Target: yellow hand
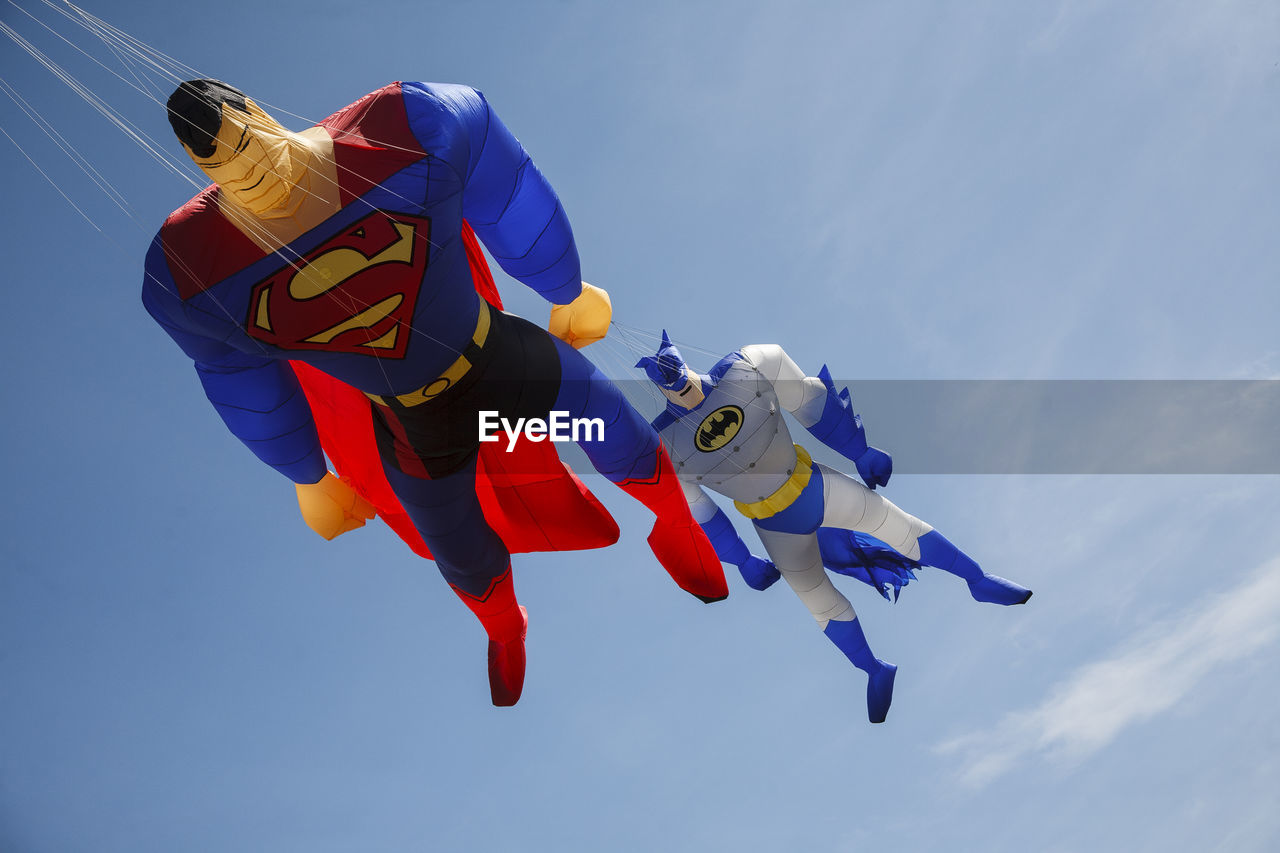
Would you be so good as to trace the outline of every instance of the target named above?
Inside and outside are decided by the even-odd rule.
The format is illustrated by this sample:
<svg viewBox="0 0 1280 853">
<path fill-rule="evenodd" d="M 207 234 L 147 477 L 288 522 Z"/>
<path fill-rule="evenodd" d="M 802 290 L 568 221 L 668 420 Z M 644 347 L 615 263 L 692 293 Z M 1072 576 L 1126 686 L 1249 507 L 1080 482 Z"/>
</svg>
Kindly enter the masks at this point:
<svg viewBox="0 0 1280 853">
<path fill-rule="evenodd" d="M 581 348 L 600 340 L 606 336 L 612 315 L 611 302 L 607 292 L 583 281 L 581 294 L 569 304 L 552 306 L 548 331 L 576 348 Z"/>
<path fill-rule="evenodd" d="M 375 513 L 373 506 L 353 490 L 350 485 L 327 472 L 322 480 L 314 484 L 296 484 L 299 505 L 305 524 L 328 541 L 343 533 L 364 526 L 365 520 L 373 517 Z"/>
</svg>

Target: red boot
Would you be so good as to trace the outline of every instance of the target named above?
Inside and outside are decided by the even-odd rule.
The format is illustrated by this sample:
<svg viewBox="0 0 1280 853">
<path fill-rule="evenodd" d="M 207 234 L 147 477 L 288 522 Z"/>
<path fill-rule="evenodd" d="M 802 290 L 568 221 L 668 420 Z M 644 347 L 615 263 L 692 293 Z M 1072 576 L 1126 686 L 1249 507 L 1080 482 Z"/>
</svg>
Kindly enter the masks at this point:
<svg viewBox="0 0 1280 853">
<path fill-rule="evenodd" d="M 727 598 L 728 590 L 721 562 L 705 534 L 690 513 L 689 507 L 664 447 L 659 446 L 656 455 L 654 475 L 646 479 L 629 479 L 617 484 L 622 490 L 642 503 L 656 514 L 657 518 L 648 539 L 649 545 L 662 566 L 681 588 L 703 601 L 709 603 Z"/>
<path fill-rule="evenodd" d="M 492 703 L 496 706 L 514 706 L 521 696 L 526 667 L 525 642 L 527 627 L 527 610 L 516 601 L 509 565 L 507 571 L 493 581 L 483 595 L 476 597 L 453 586 L 454 591 L 476 616 L 484 627 L 489 637 L 488 654 L 488 668 Z"/>
</svg>

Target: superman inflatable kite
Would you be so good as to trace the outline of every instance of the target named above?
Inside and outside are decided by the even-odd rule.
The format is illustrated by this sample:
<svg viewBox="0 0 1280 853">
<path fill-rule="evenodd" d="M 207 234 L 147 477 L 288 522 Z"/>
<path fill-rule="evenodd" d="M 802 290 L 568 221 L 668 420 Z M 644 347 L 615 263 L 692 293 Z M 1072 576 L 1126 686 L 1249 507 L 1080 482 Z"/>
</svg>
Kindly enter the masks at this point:
<svg viewBox="0 0 1280 853">
<path fill-rule="evenodd" d="M 558 412 L 604 422 L 603 435 L 579 442 L 596 469 L 658 515 L 649 542 L 660 562 L 682 588 L 708 602 L 728 595 L 720 562 L 688 508 L 663 447 L 649 424 L 576 348 L 604 336 L 609 320 L 608 294 L 582 282 L 570 225 L 554 191 L 478 91 L 458 85 L 396 83 L 373 92 L 303 132 L 289 132 L 236 88 L 209 79 L 184 82 L 168 100 L 169 120 L 186 151 L 214 183 L 169 216 L 148 251 L 142 298 L 147 310 L 192 360 L 207 395 L 231 431 L 263 461 L 295 482 L 305 521 L 327 538 L 362 525 L 375 508 L 420 555 L 429 556 L 488 633 L 490 691 L 495 705 L 515 704 L 523 687 L 526 614 L 513 593 L 509 554 L 518 551 L 600 547 L 616 540 L 617 526 L 596 499 L 561 463 L 550 444 L 519 441 L 514 448 L 479 442 L 478 412 L 494 412 L 513 421 Z M 476 236 L 508 273 L 552 302 L 552 334 L 503 311 Z M 327 472 L 326 454 L 342 479 Z"/>
</svg>

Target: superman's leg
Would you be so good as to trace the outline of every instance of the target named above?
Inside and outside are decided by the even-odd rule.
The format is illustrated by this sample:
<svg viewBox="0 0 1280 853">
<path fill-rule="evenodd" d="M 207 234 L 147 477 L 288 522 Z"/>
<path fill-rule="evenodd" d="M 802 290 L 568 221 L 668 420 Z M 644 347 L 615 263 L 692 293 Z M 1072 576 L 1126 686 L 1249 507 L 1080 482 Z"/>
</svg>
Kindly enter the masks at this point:
<svg viewBox="0 0 1280 853">
<path fill-rule="evenodd" d="M 656 557 L 680 587 L 706 602 L 727 598 L 728 590 L 721 564 L 700 526 L 694 521 L 667 454 L 651 425 L 632 407 L 615 384 L 577 350 L 555 338 L 561 365 L 561 382 L 554 409 L 568 413 L 571 418 L 600 419 L 604 429 L 577 441 L 597 471 L 654 512 L 657 517 L 648 541 Z"/>
<path fill-rule="evenodd" d="M 431 551 L 440 572 L 458 596 L 482 623 L 489 637 L 489 672 L 492 702 L 496 705 L 514 705 L 521 694 L 525 667 L 524 640 L 528 616 L 515 598 L 507 548 L 485 520 L 475 489 L 475 457 L 463 469 L 443 477 L 427 478 L 409 475 L 384 459 L 384 469 L 391 487 Z"/>
<path fill-rule="evenodd" d="M 817 536 L 813 533 L 796 534 L 767 529 L 757 525 L 756 529 L 771 559 L 795 594 L 809 610 L 825 635 L 855 666 L 868 675 L 867 699 L 868 715 L 871 722 L 883 722 L 891 703 L 896 667 L 877 658 L 871 651 L 852 605 L 834 586 L 823 566 Z"/>
<path fill-rule="evenodd" d="M 1008 605 L 1025 603 L 1031 596 L 1031 591 L 1003 578 L 985 573 L 978 564 L 928 524 L 903 511 L 879 493 L 871 490 L 846 475 L 825 466 L 820 466 L 824 477 L 826 509 L 822 525 L 855 530 L 874 536 L 908 557 L 958 576 L 965 580 L 973 598 L 979 601 Z"/>
</svg>

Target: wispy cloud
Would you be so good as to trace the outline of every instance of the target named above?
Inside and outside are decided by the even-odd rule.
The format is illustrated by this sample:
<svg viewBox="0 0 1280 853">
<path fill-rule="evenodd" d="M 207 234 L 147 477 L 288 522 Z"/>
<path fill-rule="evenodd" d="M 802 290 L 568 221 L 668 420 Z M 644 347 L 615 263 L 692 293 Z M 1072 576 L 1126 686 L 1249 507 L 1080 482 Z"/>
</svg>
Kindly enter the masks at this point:
<svg viewBox="0 0 1280 853">
<path fill-rule="evenodd" d="M 1063 761 L 1081 760 L 1113 741 L 1125 728 L 1145 721 L 1171 708 L 1219 665 L 1251 655 L 1275 641 L 1280 631 L 1280 561 L 1278 557 L 1257 568 L 1244 583 L 1215 597 L 1206 607 L 1156 625 L 1127 640 L 1112 656 L 1082 666 L 1049 690 L 1047 697 L 1038 706 L 1008 714 L 992 728 L 948 740 L 937 747 L 940 753 L 958 755 L 963 762 L 958 775 L 963 783 L 980 787 L 1034 756 Z"/>
</svg>

